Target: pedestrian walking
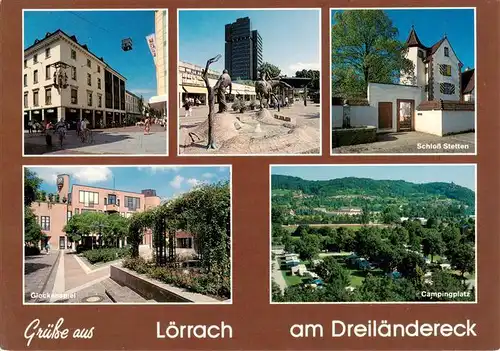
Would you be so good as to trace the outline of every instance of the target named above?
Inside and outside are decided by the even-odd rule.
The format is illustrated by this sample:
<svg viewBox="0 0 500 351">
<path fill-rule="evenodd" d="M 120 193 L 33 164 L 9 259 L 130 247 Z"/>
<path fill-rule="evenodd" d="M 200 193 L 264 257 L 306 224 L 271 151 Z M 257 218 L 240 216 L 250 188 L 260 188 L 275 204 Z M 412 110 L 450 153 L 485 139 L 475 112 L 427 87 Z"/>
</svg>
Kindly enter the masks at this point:
<svg viewBox="0 0 500 351">
<path fill-rule="evenodd" d="M 147 116 L 145 120 L 144 135 L 145 135 L 149 134 L 150 130 L 150 118 L 148 117 Z"/>
<path fill-rule="evenodd" d="M 81 132 L 81 120 L 78 120 L 76 124 L 76 132 L 77 136 L 80 136 Z"/>
<path fill-rule="evenodd" d="M 190 106 L 189 99 L 186 98 L 184 102 L 184 105 L 183 106 L 185 110 L 185 117 L 188 117 L 189 115 Z"/>
<path fill-rule="evenodd" d="M 45 247 L 45 249 L 47 254 L 49 254 L 50 249 L 50 245 L 47 241 Z"/>
</svg>

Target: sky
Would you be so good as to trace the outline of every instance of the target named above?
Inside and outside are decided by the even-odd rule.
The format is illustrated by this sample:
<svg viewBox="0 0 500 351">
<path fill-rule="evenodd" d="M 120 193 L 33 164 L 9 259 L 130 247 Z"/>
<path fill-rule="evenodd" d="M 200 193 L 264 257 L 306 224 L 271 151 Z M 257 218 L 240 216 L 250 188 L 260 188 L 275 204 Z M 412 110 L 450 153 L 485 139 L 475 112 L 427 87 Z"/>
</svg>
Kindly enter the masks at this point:
<svg viewBox="0 0 500 351">
<path fill-rule="evenodd" d="M 142 94 L 146 101 L 150 97 L 156 95 L 156 71 L 153 59 L 149 50 L 145 37 L 155 32 L 154 11 L 24 11 L 24 48 L 31 46 L 36 39 L 42 39 L 47 32 L 53 32 L 60 28 L 70 36 L 75 35 L 80 44 L 87 44 L 90 51 L 98 57 L 103 57 L 108 64 L 126 78 L 126 89 L 140 96 Z M 133 42 L 133 50 L 125 52 L 121 48 L 121 41 L 126 38 L 131 38 Z"/>
<path fill-rule="evenodd" d="M 143 189 L 155 189 L 159 197 L 163 200 L 171 199 L 190 190 L 197 185 L 205 183 L 215 183 L 221 181 L 230 180 L 230 167 L 226 166 L 207 167 L 203 166 L 159 166 L 125 167 L 85 166 L 68 166 L 64 167 L 27 167 L 34 172 L 44 181 L 40 188 L 48 193 L 55 193 L 57 189 L 56 180 L 58 174 L 70 174 L 70 184 L 78 184 L 140 193 Z"/>
<path fill-rule="evenodd" d="M 454 51 L 465 67 L 475 68 L 474 45 L 474 9 L 416 9 L 408 10 L 401 10 L 385 10 L 385 12 L 393 22 L 393 26 L 397 28 L 399 32 L 398 39 L 405 42 L 413 25 L 418 36 L 423 45 L 430 47 L 441 39 L 446 35 Z M 334 23 L 333 16 L 334 10 L 332 10 L 332 24 Z"/>
<path fill-rule="evenodd" d="M 414 183 L 445 182 L 449 183 L 453 182 L 458 185 L 465 187 L 475 191 L 475 167 L 472 165 L 422 165 L 371 166 L 333 166 L 329 165 L 325 166 L 276 166 L 272 167 L 272 174 L 276 174 L 294 176 L 309 180 L 326 180 L 349 177 L 368 178 L 379 180 L 402 180 Z"/>
<path fill-rule="evenodd" d="M 222 58 L 210 67 L 217 71 L 222 71 L 224 67 L 225 39 L 225 24 L 233 23 L 239 18 L 246 17 L 250 18 L 252 30 L 257 30 L 262 38 L 263 48 L 263 61 L 271 63 L 279 67 L 284 75 L 293 76 L 296 71 L 304 69 L 320 70 L 320 10 L 203 10 L 199 11 L 193 10 L 181 10 L 179 14 L 179 60 L 202 66 L 204 67 L 208 59 L 221 53 Z"/>
</svg>

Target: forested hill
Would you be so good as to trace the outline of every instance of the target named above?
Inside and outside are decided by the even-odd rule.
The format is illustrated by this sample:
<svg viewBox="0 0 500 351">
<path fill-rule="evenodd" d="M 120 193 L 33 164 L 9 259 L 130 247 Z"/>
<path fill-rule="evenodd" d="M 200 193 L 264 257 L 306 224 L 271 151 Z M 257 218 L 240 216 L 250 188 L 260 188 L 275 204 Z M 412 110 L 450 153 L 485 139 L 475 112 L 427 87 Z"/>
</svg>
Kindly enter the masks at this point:
<svg viewBox="0 0 500 351">
<path fill-rule="evenodd" d="M 321 197 L 344 195 L 361 195 L 379 197 L 385 198 L 390 197 L 405 197 L 403 198 L 416 197 L 437 196 L 455 200 L 473 208 L 475 207 L 475 193 L 471 190 L 453 183 L 437 182 L 420 184 L 399 180 L 377 180 L 366 178 L 361 178 L 351 177 L 317 181 L 305 180 L 298 177 L 279 175 L 272 175 L 272 189 L 275 190 L 279 189 L 295 191 L 299 191 L 306 195 L 313 195 Z"/>
</svg>

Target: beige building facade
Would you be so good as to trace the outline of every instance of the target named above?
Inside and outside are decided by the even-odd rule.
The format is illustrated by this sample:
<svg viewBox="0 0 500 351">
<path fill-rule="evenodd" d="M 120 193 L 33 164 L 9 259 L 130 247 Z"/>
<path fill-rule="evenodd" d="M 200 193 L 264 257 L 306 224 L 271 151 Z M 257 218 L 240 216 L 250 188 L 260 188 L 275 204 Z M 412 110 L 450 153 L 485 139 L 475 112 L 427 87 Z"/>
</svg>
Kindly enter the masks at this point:
<svg viewBox="0 0 500 351">
<path fill-rule="evenodd" d="M 129 91 L 125 91 L 125 106 L 126 114 L 129 115 L 141 115 L 142 113 L 140 105 L 140 100 L 141 98 Z"/>
<path fill-rule="evenodd" d="M 162 111 L 163 116 L 166 117 L 168 110 L 167 106 L 168 96 L 168 10 L 155 10 L 155 32 L 149 40 L 154 39 L 151 43 L 147 42 L 150 46 L 150 50 L 154 51 L 153 57 L 154 56 L 156 71 L 156 84 L 157 82 L 156 96 L 151 97 L 149 100 L 149 104 L 155 109 Z"/>
<path fill-rule="evenodd" d="M 24 50 L 23 81 L 23 113 L 25 130 L 29 121 L 43 123 L 47 121 L 56 122 L 62 120 L 74 125 L 79 120 L 86 118 L 92 126 L 110 125 L 113 120 L 117 121 L 124 117 L 125 111 L 124 95 L 125 85 L 125 78 L 107 64 L 102 57 L 98 57 L 90 51 L 87 45 L 79 43 L 76 37 L 67 34 L 60 29 L 52 33 L 47 33 L 42 39 L 38 39 L 30 46 Z"/>
<path fill-rule="evenodd" d="M 206 68 L 194 64 L 180 61 L 178 63 L 178 84 L 179 106 L 182 106 L 186 98 L 193 98 L 199 101 L 201 105 L 207 105 L 208 92 L 204 81 L 202 77 L 202 71 Z M 233 82 L 232 85 L 232 93 L 233 97 L 239 97 L 247 101 L 249 101 L 256 98 L 255 86 L 245 85 Z M 217 81 L 221 74 L 221 73 L 213 70 L 209 70 L 208 75 L 210 85 L 213 87 Z"/>
</svg>

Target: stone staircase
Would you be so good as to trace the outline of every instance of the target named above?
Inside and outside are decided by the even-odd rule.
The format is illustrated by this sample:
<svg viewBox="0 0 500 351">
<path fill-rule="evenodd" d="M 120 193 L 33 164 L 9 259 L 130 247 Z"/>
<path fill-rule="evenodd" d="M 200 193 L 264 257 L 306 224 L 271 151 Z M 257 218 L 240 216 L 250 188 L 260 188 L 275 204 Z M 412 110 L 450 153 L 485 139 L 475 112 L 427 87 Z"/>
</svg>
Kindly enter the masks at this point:
<svg viewBox="0 0 500 351">
<path fill-rule="evenodd" d="M 104 287 L 106 295 L 115 303 L 142 303 L 157 302 L 153 300 L 148 300 L 144 298 L 131 289 L 126 286 L 122 286 L 110 278 L 108 278 L 101 282 Z"/>
</svg>

